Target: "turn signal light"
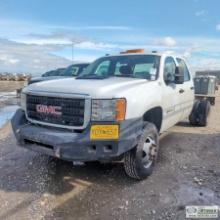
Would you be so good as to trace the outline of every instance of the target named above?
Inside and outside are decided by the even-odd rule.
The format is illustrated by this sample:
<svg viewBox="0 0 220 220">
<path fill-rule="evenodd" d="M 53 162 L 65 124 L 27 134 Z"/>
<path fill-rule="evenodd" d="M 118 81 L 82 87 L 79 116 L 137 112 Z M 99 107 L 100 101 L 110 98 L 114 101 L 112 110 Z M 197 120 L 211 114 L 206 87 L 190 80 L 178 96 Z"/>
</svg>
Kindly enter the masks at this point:
<svg viewBox="0 0 220 220">
<path fill-rule="evenodd" d="M 123 121 L 125 119 L 126 107 L 126 100 L 124 99 L 117 99 L 116 102 L 116 113 L 115 117 L 116 121 Z"/>
</svg>

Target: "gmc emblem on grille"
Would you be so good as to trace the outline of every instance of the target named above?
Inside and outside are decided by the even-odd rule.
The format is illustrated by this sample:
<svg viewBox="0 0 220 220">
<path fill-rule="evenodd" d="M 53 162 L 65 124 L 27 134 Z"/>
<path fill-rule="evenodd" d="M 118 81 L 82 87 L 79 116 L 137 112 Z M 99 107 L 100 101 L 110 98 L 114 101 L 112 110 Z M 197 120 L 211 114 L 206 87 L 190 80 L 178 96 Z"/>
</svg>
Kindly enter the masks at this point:
<svg viewBox="0 0 220 220">
<path fill-rule="evenodd" d="M 38 113 L 42 113 L 46 114 L 55 115 L 59 116 L 62 115 L 61 110 L 62 108 L 59 106 L 50 106 L 38 104 L 37 106 L 36 104 L 36 110 Z"/>
</svg>

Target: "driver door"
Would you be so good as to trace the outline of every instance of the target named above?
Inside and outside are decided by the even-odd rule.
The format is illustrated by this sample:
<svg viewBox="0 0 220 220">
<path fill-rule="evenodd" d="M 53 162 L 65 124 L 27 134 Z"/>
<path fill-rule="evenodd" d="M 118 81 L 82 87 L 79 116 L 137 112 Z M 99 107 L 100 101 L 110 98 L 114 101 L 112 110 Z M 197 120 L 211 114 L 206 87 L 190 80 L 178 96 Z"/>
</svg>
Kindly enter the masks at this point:
<svg viewBox="0 0 220 220">
<path fill-rule="evenodd" d="M 182 97 L 180 92 L 181 86 L 175 83 L 176 62 L 175 61 L 173 57 L 166 57 L 165 62 L 164 60 L 163 80 L 162 84 L 163 90 L 162 96 L 163 116 L 163 121 L 162 130 L 166 130 L 174 125 L 180 121 L 183 112 L 182 111 L 182 107 L 181 105 L 182 101 Z"/>
</svg>

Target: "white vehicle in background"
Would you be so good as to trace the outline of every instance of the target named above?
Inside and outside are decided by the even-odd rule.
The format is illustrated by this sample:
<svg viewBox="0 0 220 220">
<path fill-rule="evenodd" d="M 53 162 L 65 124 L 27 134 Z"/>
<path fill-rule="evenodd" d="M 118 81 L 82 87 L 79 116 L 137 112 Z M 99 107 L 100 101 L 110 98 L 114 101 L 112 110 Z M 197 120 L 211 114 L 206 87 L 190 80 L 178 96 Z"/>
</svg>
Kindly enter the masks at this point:
<svg viewBox="0 0 220 220">
<path fill-rule="evenodd" d="M 79 76 L 75 79 L 67 79 L 48 81 L 30 85 L 23 90 L 21 99 L 22 107 L 16 113 L 12 120 L 12 126 L 16 137 L 21 146 L 66 160 L 83 162 L 94 161 L 107 162 L 117 160 L 123 160 L 126 173 L 131 177 L 137 179 L 143 179 L 150 175 L 156 162 L 159 150 L 159 134 L 165 131 L 180 121 L 189 117 L 192 124 L 201 125 L 206 125 L 209 105 L 206 101 L 195 101 L 193 79 L 184 58 L 166 53 L 145 53 L 141 50 L 130 50 L 119 55 L 102 57 L 94 62 Z"/>
<path fill-rule="evenodd" d="M 66 78 L 71 77 L 76 77 L 90 64 L 88 63 L 78 63 L 80 64 L 75 64 L 71 65 L 64 69 L 59 69 L 52 71 L 47 72 L 45 73 L 40 77 L 35 77 L 29 80 L 28 81 L 28 85 L 31 84 L 46 81 L 50 80 Z"/>
</svg>

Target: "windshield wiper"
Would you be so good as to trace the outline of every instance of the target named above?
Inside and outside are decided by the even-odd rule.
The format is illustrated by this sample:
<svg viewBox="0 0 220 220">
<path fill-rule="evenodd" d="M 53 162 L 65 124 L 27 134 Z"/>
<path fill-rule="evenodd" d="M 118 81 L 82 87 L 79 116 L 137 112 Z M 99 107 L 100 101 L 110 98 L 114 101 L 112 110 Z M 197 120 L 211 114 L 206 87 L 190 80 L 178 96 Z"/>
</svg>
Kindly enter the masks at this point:
<svg viewBox="0 0 220 220">
<path fill-rule="evenodd" d="M 135 76 L 131 75 L 114 75 L 114 77 L 124 77 L 133 78 L 137 78 Z"/>
</svg>

